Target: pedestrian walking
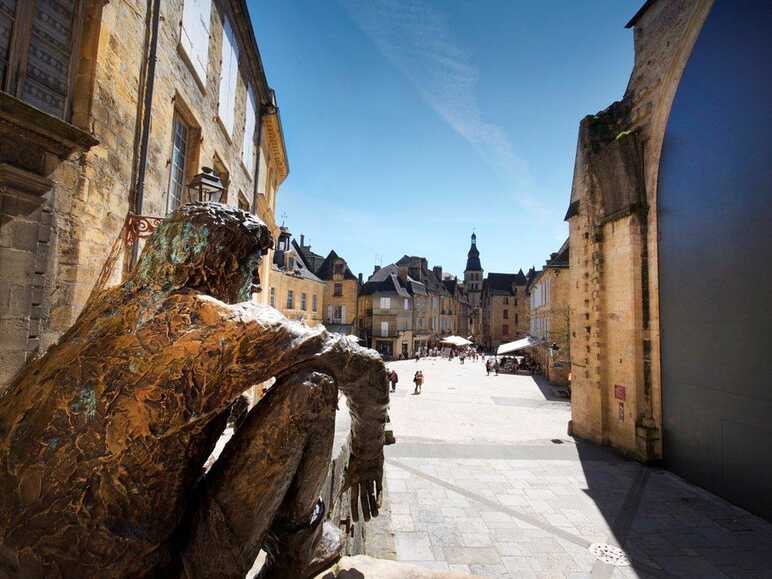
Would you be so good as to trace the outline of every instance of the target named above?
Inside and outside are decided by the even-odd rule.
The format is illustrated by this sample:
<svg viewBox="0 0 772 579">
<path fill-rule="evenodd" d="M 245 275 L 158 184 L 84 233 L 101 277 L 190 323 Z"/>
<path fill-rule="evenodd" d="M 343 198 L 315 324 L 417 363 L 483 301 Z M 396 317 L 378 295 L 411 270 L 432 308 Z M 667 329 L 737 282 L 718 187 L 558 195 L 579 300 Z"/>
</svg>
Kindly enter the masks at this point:
<svg viewBox="0 0 772 579">
<path fill-rule="evenodd" d="M 490 358 L 485 361 L 486 375 L 488 375 L 489 376 L 491 371 L 493 368 L 493 363 L 491 359 Z"/>
<path fill-rule="evenodd" d="M 419 370 L 415 373 L 414 378 L 415 388 L 413 394 L 417 395 L 421 393 L 422 389 L 423 380 L 424 380 L 423 374 L 421 370 Z"/>
<path fill-rule="evenodd" d="M 499 373 L 500 365 L 498 359 L 496 358 L 494 361 L 493 367 L 495 372 L 495 374 L 497 377 Z"/>
<path fill-rule="evenodd" d="M 396 390 L 396 386 L 398 382 L 398 375 L 395 370 L 392 369 L 392 370 L 389 376 L 390 381 L 391 385 L 391 392 L 395 392 Z"/>
</svg>

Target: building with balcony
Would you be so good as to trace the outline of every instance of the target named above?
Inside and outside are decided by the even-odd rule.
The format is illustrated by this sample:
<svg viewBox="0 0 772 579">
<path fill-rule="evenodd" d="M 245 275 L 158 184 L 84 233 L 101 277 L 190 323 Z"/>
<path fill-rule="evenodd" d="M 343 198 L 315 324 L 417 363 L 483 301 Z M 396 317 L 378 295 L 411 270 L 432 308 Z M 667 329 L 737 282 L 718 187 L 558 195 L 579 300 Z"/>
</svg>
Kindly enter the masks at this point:
<svg viewBox="0 0 772 579">
<path fill-rule="evenodd" d="M 407 286 L 408 279 L 400 277 L 400 269 L 395 263 L 381 268 L 377 266 L 374 272 L 361 289 L 358 303 L 360 329 L 359 334 L 365 344 L 374 349 L 387 359 L 413 356 L 413 298 Z"/>
<path fill-rule="evenodd" d="M 116 240 L 126 240 L 110 283 L 119 281 L 139 252 L 137 237 L 147 233 L 155 221 L 184 202 L 198 198 L 189 185 L 205 166 L 212 169 L 222 185 L 222 201 L 257 214 L 278 234 L 273 217 L 277 190 L 289 171 L 276 98 L 266 78 L 245 0 L 173 0 L 161 2 L 107 2 L 103 0 L 72 0 L 57 2 L 27 0 L 2 2 L 0 12 L 0 82 L 0 294 L 0 390 L 29 358 L 43 352 L 70 326 L 82 308 Z M 272 259 L 269 255 L 261 270 L 262 285 L 267 288 Z M 267 302 L 267 291 L 257 297 Z"/>
<path fill-rule="evenodd" d="M 311 251 L 311 246 L 305 244 L 305 236 L 301 234 L 300 239 L 299 250 L 304 261 L 315 275 L 325 283 L 325 289 L 323 302 L 324 312 L 323 318 L 325 326 L 328 330 L 346 335 L 356 334 L 358 330 L 357 315 L 357 305 L 360 283 L 358 278 L 350 270 L 346 261 L 332 249 L 325 258 Z"/>
</svg>

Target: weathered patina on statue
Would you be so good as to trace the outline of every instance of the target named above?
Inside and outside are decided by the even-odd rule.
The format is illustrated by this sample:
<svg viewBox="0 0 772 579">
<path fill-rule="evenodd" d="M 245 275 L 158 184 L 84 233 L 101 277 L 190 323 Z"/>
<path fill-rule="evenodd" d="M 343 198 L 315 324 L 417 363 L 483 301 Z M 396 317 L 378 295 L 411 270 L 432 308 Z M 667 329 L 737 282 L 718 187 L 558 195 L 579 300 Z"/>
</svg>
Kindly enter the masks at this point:
<svg viewBox="0 0 772 579">
<path fill-rule="evenodd" d="M 383 441 L 388 392 L 383 363 L 376 354 L 340 337 L 290 321 L 270 307 L 247 302 L 256 282 L 259 258 L 272 243 L 266 226 L 249 214 L 217 204 L 191 204 L 180 209 L 162 223 L 147 242 L 135 272 L 120 286 L 102 291 L 92 298 L 72 328 L 40 359 L 27 366 L 0 400 L 0 577 L 243 577 L 264 545 L 270 555 L 261 577 L 305 577 L 321 570 L 339 556 L 338 538 L 332 527 L 322 526 L 324 507 L 316 501 L 330 460 L 338 388 L 346 395 L 352 416 L 351 459 L 346 479 L 355 516 L 360 505 L 366 520 L 377 514 L 383 467 Z M 225 426 L 231 405 L 246 389 L 274 376 L 278 380 L 248 415 L 206 477 L 201 469 Z"/>
</svg>

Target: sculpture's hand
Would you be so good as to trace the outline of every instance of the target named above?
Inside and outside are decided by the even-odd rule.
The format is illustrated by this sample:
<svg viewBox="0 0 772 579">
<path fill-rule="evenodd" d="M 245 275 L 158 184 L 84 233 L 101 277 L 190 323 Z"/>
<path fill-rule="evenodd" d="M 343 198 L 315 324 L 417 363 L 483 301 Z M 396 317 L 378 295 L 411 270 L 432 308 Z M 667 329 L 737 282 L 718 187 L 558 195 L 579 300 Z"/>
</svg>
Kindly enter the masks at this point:
<svg viewBox="0 0 772 579">
<path fill-rule="evenodd" d="M 352 454 L 346 471 L 344 483 L 340 494 L 350 489 L 352 521 L 359 521 L 359 512 L 358 505 L 361 505 L 362 513 L 365 521 L 369 521 L 371 517 L 377 516 L 381 505 L 382 495 L 383 461 L 383 455 L 373 459 L 360 459 Z"/>
</svg>

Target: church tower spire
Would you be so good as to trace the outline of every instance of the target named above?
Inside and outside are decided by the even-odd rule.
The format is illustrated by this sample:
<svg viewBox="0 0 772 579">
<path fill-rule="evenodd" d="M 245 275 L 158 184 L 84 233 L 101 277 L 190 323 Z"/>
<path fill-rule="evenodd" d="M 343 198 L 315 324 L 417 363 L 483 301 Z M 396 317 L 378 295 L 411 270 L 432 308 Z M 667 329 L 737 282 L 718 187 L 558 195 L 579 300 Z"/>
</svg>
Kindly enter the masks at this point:
<svg viewBox="0 0 772 579">
<path fill-rule="evenodd" d="M 471 238 L 471 245 L 467 255 L 467 261 L 464 273 L 464 287 L 472 306 L 479 306 L 483 279 L 483 271 L 480 260 L 480 255 L 476 245 L 477 237 L 473 231 Z"/>
</svg>

